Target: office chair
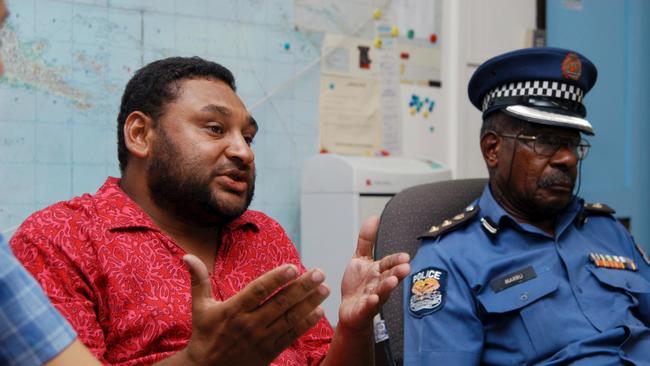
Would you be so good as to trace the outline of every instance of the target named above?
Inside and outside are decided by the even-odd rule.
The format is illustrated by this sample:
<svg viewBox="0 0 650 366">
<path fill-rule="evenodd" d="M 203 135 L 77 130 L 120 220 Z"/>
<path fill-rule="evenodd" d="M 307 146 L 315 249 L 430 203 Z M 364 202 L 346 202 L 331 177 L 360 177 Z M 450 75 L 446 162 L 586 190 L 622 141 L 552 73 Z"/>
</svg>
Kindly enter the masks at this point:
<svg viewBox="0 0 650 366">
<path fill-rule="evenodd" d="M 420 243 L 417 237 L 427 232 L 432 225 L 437 224 L 459 213 L 472 202 L 479 197 L 487 183 L 487 179 L 459 179 L 419 185 L 405 189 L 396 195 L 388 202 L 381 215 L 374 257 L 378 259 L 395 252 L 407 252 L 413 259 Z M 389 339 L 375 344 L 375 365 L 380 366 L 401 366 L 403 362 L 403 283 L 392 292 L 389 298 L 382 308 L 381 313 Z"/>
</svg>

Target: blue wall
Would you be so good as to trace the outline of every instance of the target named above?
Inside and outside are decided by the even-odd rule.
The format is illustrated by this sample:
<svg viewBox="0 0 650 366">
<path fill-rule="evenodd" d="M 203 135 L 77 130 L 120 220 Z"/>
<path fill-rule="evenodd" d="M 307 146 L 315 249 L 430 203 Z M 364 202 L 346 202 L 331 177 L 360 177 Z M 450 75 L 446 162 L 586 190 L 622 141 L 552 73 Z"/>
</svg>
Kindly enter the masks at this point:
<svg viewBox="0 0 650 366">
<path fill-rule="evenodd" d="M 590 154 L 583 164 L 581 195 L 591 202 L 603 202 L 615 208 L 618 216 L 631 217 L 632 232 L 639 243 L 650 249 L 650 1 L 646 0 L 547 0 L 547 45 L 573 49 L 582 53 L 594 62 L 598 69 L 598 80 L 594 88 L 586 97 L 588 116 L 596 131 L 596 136 L 589 139 L 592 145 Z"/>
</svg>

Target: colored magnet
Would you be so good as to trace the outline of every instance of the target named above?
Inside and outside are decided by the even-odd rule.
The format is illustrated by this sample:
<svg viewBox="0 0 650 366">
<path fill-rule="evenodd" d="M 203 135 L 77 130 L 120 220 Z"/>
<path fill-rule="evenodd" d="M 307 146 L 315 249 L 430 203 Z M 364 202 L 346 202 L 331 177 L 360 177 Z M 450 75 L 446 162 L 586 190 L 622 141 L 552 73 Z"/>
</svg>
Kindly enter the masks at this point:
<svg viewBox="0 0 650 366">
<path fill-rule="evenodd" d="M 370 68 L 371 61 L 369 57 L 369 52 L 370 48 L 366 46 L 358 46 L 359 52 L 359 67 L 365 69 L 370 69 Z"/>
<path fill-rule="evenodd" d="M 376 37 L 373 41 L 373 45 L 377 48 L 381 48 L 382 46 L 382 41 L 380 37 Z"/>
<path fill-rule="evenodd" d="M 434 33 L 430 35 L 430 39 L 429 39 L 431 43 L 436 43 L 437 41 L 437 35 Z"/>
<path fill-rule="evenodd" d="M 411 115 L 415 115 L 417 111 L 415 107 L 411 107 L 410 110 L 409 109 Z"/>
<path fill-rule="evenodd" d="M 329 89 L 333 90 L 335 86 L 335 84 L 334 83 L 330 83 L 329 85 Z"/>
<path fill-rule="evenodd" d="M 400 54 L 400 58 L 403 59 L 409 59 L 410 56 L 408 52 L 401 52 Z"/>
<path fill-rule="evenodd" d="M 413 39 L 415 35 L 415 33 L 413 29 L 409 29 L 407 33 L 408 40 L 409 39 Z"/>
<path fill-rule="evenodd" d="M 377 20 L 381 18 L 382 14 L 382 13 L 381 9 L 378 8 L 374 10 L 373 14 L 373 18 Z"/>
<path fill-rule="evenodd" d="M 429 116 L 429 112 L 425 110 L 423 113 L 423 117 L 426 118 Z"/>
<path fill-rule="evenodd" d="M 399 34 L 399 30 L 397 26 L 392 26 L 390 30 L 390 33 L 391 37 L 397 37 Z"/>
<path fill-rule="evenodd" d="M 289 42 L 285 42 L 284 44 L 284 48 L 287 52 L 289 50 L 291 46 Z"/>
</svg>

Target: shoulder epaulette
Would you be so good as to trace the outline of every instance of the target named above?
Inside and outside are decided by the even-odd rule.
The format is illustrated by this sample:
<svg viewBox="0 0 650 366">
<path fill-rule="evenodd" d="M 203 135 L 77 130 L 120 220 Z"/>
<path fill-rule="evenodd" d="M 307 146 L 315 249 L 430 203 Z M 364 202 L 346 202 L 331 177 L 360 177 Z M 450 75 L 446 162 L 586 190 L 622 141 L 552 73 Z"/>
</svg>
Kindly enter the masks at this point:
<svg viewBox="0 0 650 366">
<path fill-rule="evenodd" d="M 477 204 L 468 206 L 463 212 L 456 215 L 451 218 L 445 220 L 441 223 L 434 225 L 425 233 L 419 236 L 418 239 L 430 238 L 434 238 L 439 236 L 443 234 L 454 230 L 461 227 L 466 223 L 473 218 L 477 216 L 480 211 L 480 207 Z"/>
<path fill-rule="evenodd" d="M 616 211 L 610 207 L 604 204 L 600 203 L 584 203 L 582 210 L 577 214 L 575 223 L 577 227 L 580 228 L 584 226 L 588 220 L 588 216 L 593 215 L 613 215 Z"/>
<path fill-rule="evenodd" d="M 600 203 L 584 203 L 583 207 L 585 211 L 591 214 L 613 215 L 616 211 L 607 205 Z"/>
</svg>

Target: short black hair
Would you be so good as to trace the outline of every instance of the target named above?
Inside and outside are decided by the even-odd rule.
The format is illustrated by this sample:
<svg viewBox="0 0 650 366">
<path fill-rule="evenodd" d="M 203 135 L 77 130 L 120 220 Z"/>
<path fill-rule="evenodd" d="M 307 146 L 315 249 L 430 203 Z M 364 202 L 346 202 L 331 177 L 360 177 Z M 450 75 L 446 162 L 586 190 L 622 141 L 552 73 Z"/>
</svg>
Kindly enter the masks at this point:
<svg viewBox="0 0 650 366">
<path fill-rule="evenodd" d="M 120 170 L 123 174 L 128 162 L 128 151 L 125 143 L 123 131 L 126 119 L 133 111 L 139 111 L 151 117 L 154 121 L 164 114 L 166 105 L 176 99 L 180 90 L 178 81 L 199 78 L 220 80 L 226 83 L 232 90 L 236 91 L 234 75 L 223 65 L 194 56 L 196 57 L 172 57 L 152 62 L 138 70 L 127 84 L 121 101 L 120 110 L 117 121 L 118 155 Z"/>
</svg>

